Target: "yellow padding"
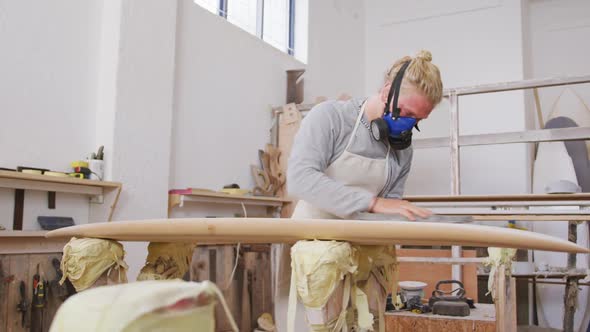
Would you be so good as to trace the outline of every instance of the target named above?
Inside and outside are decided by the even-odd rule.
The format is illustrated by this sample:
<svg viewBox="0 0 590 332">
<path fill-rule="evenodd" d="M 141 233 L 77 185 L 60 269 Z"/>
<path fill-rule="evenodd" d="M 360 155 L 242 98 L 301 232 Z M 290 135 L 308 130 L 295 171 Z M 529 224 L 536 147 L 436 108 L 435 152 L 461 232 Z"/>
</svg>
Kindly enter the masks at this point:
<svg viewBox="0 0 590 332">
<path fill-rule="evenodd" d="M 395 246 L 358 246 L 359 260 L 359 268 L 355 276 L 357 289 L 356 304 L 358 315 L 358 325 L 362 328 L 367 328 L 368 323 L 372 327 L 375 319 L 374 315 L 369 311 L 369 300 L 372 298 L 377 301 L 379 330 L 384 332 L 384 317 L 385 303 L 380 302 L 382 296 L 384 301 L 387 294 L 397 294 L 398 268 Z M 378 285 L 366 281 L 372 276 L 377 280 Z"/>
<path fill-rule="evenodd" d="M 387 281 L 391 282 L 391 277 L 397 266 L 395 247 L 391 246 L 354 246 L 357 248 L 358 256 L 358 270 L 355 276 L 356 281 L 363 281 L 368 279 L 372 270 L 376 268 L 381 269 L 387 277 Z"/>
<path fill-rule="evenodd" d="M 497 285 L 494 281 L 499 268 L 504 268 L 507 276 L 511 274 L 511 269 L 512 261 L 516 253 L 517 249 L 506 248 L 502 248 L 488 247 L 488 253 L 489 255 L 484 264 L 491 267 L 488 279 L 488 292 L 486 295 L 491 293 L 493 299 L 497 299 L 497 291 L 496 287 Z"/>
<path fill-rule="evenodd" d="M 391 246 L 364 246 L 352 245 L 346 242 L 326 241 L 299 241 L 291 248 L 292 268 L 292 293 L 297 293 L 298 297 L 307 308 L 320 309 L 324 307 L 342 281 L 348 276 L 351 285 L 350 292 L 353 307 L 356 311 L 356 320 L 351 327 L 357 327 L 364 330 L 373 330 L 374 315 L 369 311 L 369 303 L 372 297 L 376 297 L 380 326 L 380 331 L 384 330 L 383 321 L 384 299 L 387 294 L 395 290 L 397 279 L 397 265 L 395 247 Z M 329 322 L 323 325 L 315 325 L 311 328 L 315 331 L 330 330 L 337 328 L 346 321 L 345 311 L 349 296 L 345 295 L 343 299 L 343 310 L 337 320 Z M 292 330 L 294 319 L 294 309 L 290 308 L 288 328 Z M 367 282 L 372 276 L 376 282 Z M 293 307 L 293 300 L 290 299 L 290 307 Z M 347 329 L 346 323 L 342 328 Z"/>
<path fill-rule="evenodd" d="M 346 242 L 326 241 L 299 241 L 291 248 L 292 267 L 295 272 L 297 291 L 299 297 L 304 305 L 311 308 L 322 308 L 326 303 L 340 282 L 344 278 L 347 273 L 354 273 L 357 268 L 357 256 L 354 250 L 350 244 Z"/>
<path fill-rule="evenodd" d="M 123 246 L 116 241 L 103 239 L 85 238 L 79 239 L 74 237 L 64 246 L 61 268 L 63 275 L 60 284 L 69 279 L 78 292 L 86 289 L 94 284 L 98 278 L 106 272 L 108 276 L 116 270 L 118 276 L 119 282 L 127 282 L 126 271 L 128 267 L 124 260 L 124 253 Z"/>
<path fill-rule="evenodd" d="M 182 243 L 163 243 L 153 242 L 148 245 L 148 254 L 145 265 L 141 270 L 137 280 L 160 280 L 182 278 L 189 269 L 192 256 L 195 245 Z"/>
<path fill-rule="evenodd" d="M 237 331 L 237 327 L 218 288 L 212 283 L 208 281 L 198 283 L 179 280 L 163 280 L 157 281 L 151 280 L 117 285 L 97 287 L 75 295 L 62 304 L 56 314 L 49 331 L 54 332 L 88 332 L 111 331 L 132 332 L 165 331 L 185 332 L 192 331 L 215 332 L 215 316 L 214 311 L 216 303 L 220 301 L 233 331 Z"/>
</svg>

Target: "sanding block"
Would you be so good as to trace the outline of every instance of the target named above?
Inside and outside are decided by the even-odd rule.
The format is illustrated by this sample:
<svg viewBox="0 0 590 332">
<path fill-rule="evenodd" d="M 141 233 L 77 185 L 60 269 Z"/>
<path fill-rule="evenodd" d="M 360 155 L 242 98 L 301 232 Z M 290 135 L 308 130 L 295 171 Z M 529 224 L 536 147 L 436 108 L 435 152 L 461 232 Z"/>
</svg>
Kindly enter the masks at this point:
<svg viewBox="0 0 590 332">
<path fill-rule="evenodd" d="M 65 227 L 73 226 L 75 224 L 73 218 L 69 217 L 42 216 L 38 216 L 37 220 L 39 224 L 43 230 L 53 230 Z"/>
</svg>

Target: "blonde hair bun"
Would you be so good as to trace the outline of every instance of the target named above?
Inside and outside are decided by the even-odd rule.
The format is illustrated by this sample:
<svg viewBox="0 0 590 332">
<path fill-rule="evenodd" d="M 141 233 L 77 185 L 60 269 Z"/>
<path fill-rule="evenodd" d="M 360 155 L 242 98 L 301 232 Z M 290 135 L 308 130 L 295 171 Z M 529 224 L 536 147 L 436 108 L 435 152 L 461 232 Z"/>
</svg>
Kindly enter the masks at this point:
<svg viewBox="0 0 590 332">
<path fill-rule="evenodd" d="M 406 56 L 396 61 L 390 68 L 385 76 L 385 83 L 391 83 L 404 63 L 411 61 L 404 76 L 402 86 L 405 84 L 410 84 L 416 88 L 426 96 L 433 106 L 435 106 L 441 101 L 443 94 L 443 86 L 439 68 L 431 62 L 432 58 L 432 53 L 426 50 L 422 50 L 413 58 Z"/>
<path fill-rule="evenodd" d="M 421 50 L 415 55 L 416 59 L 421 59 L 425 61 L 430 62 L 432 61 L 432 53 L 426 50 Z"/>
</svg>

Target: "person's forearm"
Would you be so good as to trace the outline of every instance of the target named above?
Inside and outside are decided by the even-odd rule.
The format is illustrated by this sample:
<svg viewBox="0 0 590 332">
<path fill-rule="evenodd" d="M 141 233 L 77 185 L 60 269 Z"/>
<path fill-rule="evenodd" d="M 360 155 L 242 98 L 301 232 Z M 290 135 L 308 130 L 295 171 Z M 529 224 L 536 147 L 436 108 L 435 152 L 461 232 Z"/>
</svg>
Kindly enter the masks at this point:
<svg viewBox="0 0 590 332">
<path fill-rule="evenodd" d="M 376 196 L 375 195 L 372 199 L 368 209 L 367 210 L 367 211 L 372 213 L 373 212 L 374 212 L 375 205 L 377 204 L 378 197 Z"/>
<path fill-rule="evenodd" d="M 382 214 L 399 214 L 405 216 L 409 220 L 416 220 L 416 216 L 424 218 L 432 214 L 430 210 L 416 206 L 406 200 L 386 198 L 379 197 L 375 197 L 369 212 L 373 213 Z"/>
</svg>

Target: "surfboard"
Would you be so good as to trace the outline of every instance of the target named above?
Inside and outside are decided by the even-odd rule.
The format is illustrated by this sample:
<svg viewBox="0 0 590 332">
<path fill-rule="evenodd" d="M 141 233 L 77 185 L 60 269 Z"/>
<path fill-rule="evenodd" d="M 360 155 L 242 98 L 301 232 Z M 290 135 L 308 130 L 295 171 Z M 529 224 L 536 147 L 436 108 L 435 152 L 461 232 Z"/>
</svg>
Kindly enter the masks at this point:
<svg viewBox="0 0 590 332">
<path fill-rule="evenodd" d="M 579 95 L 570 87 L 566 87 L 553 104 L 549 114 L 547 117 L 547 121 L 554 118 L 561 117 L 566 117 L 571 119 L 576 122 L 579 127 L 590 127 L 590 109 Z M 590 155 L 590 141 L 585 141 L 588 155 Z"/>
<path fill-rule="evenodd" d="M 581 188 L 581 192 L 590 192 L 590 161 L 588 157 L 587 145 L 585 141 L 580 140 L 578 141 L 568 141 L 564 142 L 566 150 L 572 161 L 578 184 Z M 561 128 L 578 127 L 578 124 L 570 118 L 562 116 L 550 119 L 547 123 L 547 128 Z M 590 126 L 589 122 L 588 126 Z"/>
<path fill-rule="evenodd" d="M 574 141 L 570 142 L 551 142 L 539 144 L 537 158 L 534 165 L 533 188 L 533 193 L 545 193 L 547 185 L 559 180 L 565 180 L 579 185 L 587 190 L 589 174 L 588 153 L 590 142 Z M 549 115 L 545 128 L 590 127 L 590 112 L 580 98 L 571 89 L 565 89 L 555 102 Z M 564 308 L 563 301 L 558 301 L 554 299 L 564 299 L 564 287 L 544 284 L 537 286 L 537 311 L 540 326 L 562 329 L 563 317 Z M 590 303 L 589 289 L 582 287 L 578 295 L 578 306 L 574 318 L 575 331 L 587 325 L 590 317 L 586 309 Z M 547 222 L 534 224 L 533 231 L 558 237 L 564 239 L 568 239 L 568 222 Z M 534 251 L 535 264 L 546 263 L 550 266 L 564 267 L 567 263 L 567 255 L 560 253 L 541 251 Z M 588 223 L 578 225 L 578 245 L 588 248 Z M 577 255 L 577 268 L 588 269 L 588 256 Z"/>
<path fill-rule="evenodd" d="M 393 244 L 422 245 L 453 245 L 487 247 L 502 247 L 580 253 L 588 253 L 590 250 L 567 241 L 550 236 L 522 230 L 477 225 L 424 222 L 356 220 L 295 219 L 276 218 L 183 218 L 179 219 L 144 220 L 95 223 L 72 226 L 51 231 L 46 234 L 47 238 L 66 237 L 85 237 L 104 238 L 125 241 L 176 242 L 194 242 L 198 244 L 259 243 L 293 243 L 300 240 L 313 239 L 348 241 L 355 244 L 368 245 L 389 245 Z"/>
</svg>

